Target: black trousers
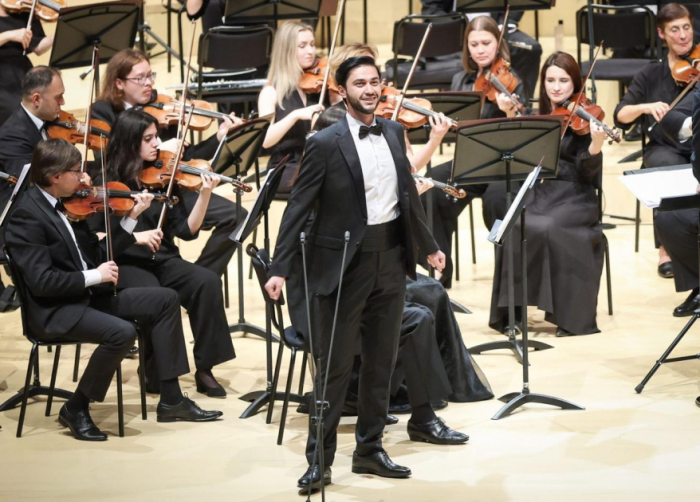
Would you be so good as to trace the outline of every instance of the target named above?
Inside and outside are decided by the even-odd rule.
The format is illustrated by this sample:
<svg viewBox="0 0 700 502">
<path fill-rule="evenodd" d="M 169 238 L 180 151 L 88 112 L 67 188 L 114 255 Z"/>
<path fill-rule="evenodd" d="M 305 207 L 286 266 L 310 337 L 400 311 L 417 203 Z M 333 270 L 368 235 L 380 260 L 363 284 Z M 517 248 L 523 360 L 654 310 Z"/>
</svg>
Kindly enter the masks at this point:
<svg viewBox="0 0 700 502">
<path fill-rule="evenodd" d="M 171 258 L 161 262 L 156 262 L 153 266 L 136 267 L 132 265 L 120 265 L 120 285 L 127 287 L 163 287 L 175 290 L 181 306 L 187 310 L 194 339 L 194 356 L 196 369 L 209 369 L 214 366 L 235 358 L 235 354 L 224 309 L 221 280 L 214 272 L 179 258 Z"/>
<path fill-rule="evenodd" d="M 136 321 L 147 327 L 144 334 L 152 343 L 159 372 L 163 379 L 175 378 L 189 371 L 182 328 L 178 298 L 174 291 L 164 288 L 132 288 L 120 290 L 115 298 L 112 294 L 94 295 L 89 306 L 82 317 L 71 331 L 64 338 L 98 344 L 91 357 L 78 385 L 78 389 L 91 399 L 99 402 L 103 401 L 117 367 L 134 343 L 137 336 L 135 328 L 129 321 Z"/>
<path fill-rule="evenodd" d="M 698 287 L 698 223 L 699 209 L 687 209 L 686 210 L 655 212 L 654 219 L 660 240 L 672 259 L 675 286 L 677 292 L 688 291 Z"/>
<path fill-rule="evenodd" d="M 205 216 L 202 227 L 203 230 L 213 230 L 200 255 L 195 263 L 214 272 L 219 277 L 223 275 L 236 249 L 236 244 L 228 237 L 236 228 L 238 224 L 236 209 L 236 204 L 229 200 L 216 194 L 212 194 Z M 198 192 L 182 191 L 182 199 L 189 211 L 193 208 L 198 197 Z M 248 213 L 245 209 L 241 207 L 241 216 L 243 221 Z"/>
<path fill-rule="evenodd" d="M 391 374 L 395 363 L 404 303 L 406 284 L 403 246 L 396 246 L 387 251 L 373 252 L 356 252 L 343 277 L 334 343 L 332 349 L 326 399 L 329 403 L 324 425 L 324 463 L 328 466 L 333 464 L 337 443 L 337 430 L 352 370 L 356 346 L 360 343 L 362 362 L 359 383 L 358 418 L 356 428 L 357 454 L 365 455 L 381 449 L 381 437 L 385 426 L 389 400 Z M 338 291 L 328 296 L 315 295 L 314 300 L 315 349 L 320 360 L 320 383 L 324 379 L 328 356 L 337 295 Z M 311 421 L 311 412 L 309 426 L 309 437 L 306 448 L 306 459 L 311 465 L 316 444 L 316 428 Z"/>
</svg>

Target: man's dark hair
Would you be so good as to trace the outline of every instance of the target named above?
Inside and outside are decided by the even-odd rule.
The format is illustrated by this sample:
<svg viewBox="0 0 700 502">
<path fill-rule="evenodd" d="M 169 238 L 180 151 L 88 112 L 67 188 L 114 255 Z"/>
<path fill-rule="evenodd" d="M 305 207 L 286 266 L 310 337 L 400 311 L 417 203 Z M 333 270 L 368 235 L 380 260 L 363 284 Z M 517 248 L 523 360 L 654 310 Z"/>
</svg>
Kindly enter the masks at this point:
<svg viewBox="0 0 700 502">
<path fill-rule="evenodd" d="M 37 66 L 28 71 L 23 79 L 21 89 L 23 99 L 36 92 L 41 92 L 47 88 L 51 83 L 54 77 L 61 75 L 59 70 L 46 66 Z"/>
<path fill-rule="evenodd" d="M 356 68 L 362 66 L 373 66 L 381 77 L 381 73 L 374 59 L 368 56 L 361 56 L 359 57 L 353 57 L 349 58 L 342 63 L 341 63 L 336 72 L 335 79 L 337 84 L 345 88 L 346 86 L 347 79 L 351 71 Z"/>
<path fill-rule="evenodd" d="M 78 149 L 67 141 L 59 138 L 39 142 L 35 148 L 32 156 L 30 172 L 31 180 L 33 184 L 41 187 L 49 187 L 51 184 L 49 180 L 54 176 L 69 170 L 74 166 L 82 161 L 81 155 Z"/>
</svg>

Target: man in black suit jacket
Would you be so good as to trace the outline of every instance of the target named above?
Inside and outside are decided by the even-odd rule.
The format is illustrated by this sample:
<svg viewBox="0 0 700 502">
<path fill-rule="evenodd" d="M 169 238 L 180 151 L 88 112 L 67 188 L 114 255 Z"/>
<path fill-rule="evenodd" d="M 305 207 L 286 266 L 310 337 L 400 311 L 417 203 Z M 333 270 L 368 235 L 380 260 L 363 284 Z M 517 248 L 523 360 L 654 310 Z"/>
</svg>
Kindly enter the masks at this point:
<svg viewBox="0 0 700 502">
<path fill-rule="evenodd" d="M 310 466 L 297 485 L 305 492 L 331 482 L 331 469 L 337 444 L 337 430 L 357 344 L 361 341 L 362 357 L 356 434 L 357 446 L 353 458 L 353 472 L 400 478 L 410 477 L 410 469 L 393 463 L 381 446 L 381 437 L 386 422 L 391 374 L 396 356 L 406 288 L 405 275 L 415 277 L 416 256 L 424 257 L 440 271 L 444 265 L 444 257 L 428 230 L 406 156 L 403 129 L 398 123 L 373 118 L 380 93 L 380 74 L 371 57 L 347 59 L 339 68 L 336 75 L 340 94 L 348 103 L 347 117 L 315 135 L 308 141 L 304 159 L 283 219 L 266 289 L 272 298 L 278 298 L 299 249 L 299 236 L 314 208 L 317 212 L 309 236 L 308 256 L 310 265 L 309 287 L 313 296 L 317 356 L 320 361 L 319 382 L 323 381 L 328 357 L 337 295 L 340 301 L 326 394 L 329 402 L 324 431 L 323 472 L 315 462 L 316 430 L 311 420 L 306 454 Z M 348 257 L 343 261 L 345 244 Z M 338 286 L 343 273 L 342 291 Z"/>
<path fill-rule="evenodd" d="M 202 411 L 196 404 L 183 396 L 178 383 L 178 376 L 189 372 L 177 293 L 165 288 L 141 288 L 120 290 L 116 295 L 114 287 L 99 286 L 108 283 L 117 283 L 118 269 L 113 261 L 105 262 L 106 250 L 83 221 L 72 226 L 61 210 L 61 197 L 68 197 L 74 193 L 81 180 L 80 165 L 81 157 L 77 149 L 64 140 L 57 139 L 39 142 L 32 158 L 31 178 L 33 183 L 12 214 L 6 230 L 8 252 L 28 289 L 25 317 L 31 335 L 44 340 L 65 339 L 98 344 L 73 395 L 60 411 L 59 422 L 69 428 L 78 440 L 102 441 L 108 439 L 93 423 L 88 410 L 89 400 L 103 401 L 116 369 L 136 339 L 135 327 L 125 320 L 138 321 L 148 327 L 159 367 L 161 382 L 161 400 L 157 408 L 158 421 L 206 421 L 216 419 L 222 413 Z M 113 250 L 116 256 L 135 241 L 132 232 L 139 214 L 150 205 L 151 195 L 137 195 L 134 209 L 115 228 L 113 235 Z"/>
</svg>

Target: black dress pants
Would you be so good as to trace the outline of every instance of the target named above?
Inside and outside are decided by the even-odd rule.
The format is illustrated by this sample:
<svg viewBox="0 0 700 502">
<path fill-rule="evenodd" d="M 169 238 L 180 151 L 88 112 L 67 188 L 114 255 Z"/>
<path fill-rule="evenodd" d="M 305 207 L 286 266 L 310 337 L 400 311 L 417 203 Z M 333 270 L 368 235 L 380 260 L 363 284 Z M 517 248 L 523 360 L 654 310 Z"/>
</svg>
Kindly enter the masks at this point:
<svg viewBox="0 0 700 502">
<path fill-rule="evenodd" d="M 213 230 L 200 255 L 195 263 L 214 272 L 219 278 L 223 275 L 236 249 L 236 244 L 228 237 L 236 228 L 238 224 L 236 209 L 236 204 L 229 200 L 216 194 L 212 194 L 209 204 L 207 208 L 202 226 L 203 230 Z M 187 208 L 190 212 L 195 204 L 198 197 L 198 192 L 182 191 L 182 198 Z M 247 211 L 241 207 L 241 222 L 246 218 Z"/>
<path fill-rule="evenodd" d="M 403 310 L 406 285 L 403 247 L 397 245 L 388 251 L 356 253 L 348 266 L 343 278 L 335 336 L 330 361 L 326 399 L 329 403 L 324 425 L 324 461 L 326 466 L 332 466 L 337 445 L 337 430 L 352 370 L 356 347 L 360 342 L 362 362 L 359 383 L 358 418 L 356 428 L 357 454 L 366 455 L 382 449 L 381 438 L 386 422 L 389 399 L 391 374 L 395 363 Z M 323 382 L 328 358 L 337 291 L 330 296 L 314 296 L 315 349 L 320 360 L 319 382 Z M 316 438 L 316 428 L 310 420 L 306 456 L 310 465 L 313 461 Z"/>
<path fill-rule="evenodd" d="M 656 212 L 654 219 L 660 240 L 672 259 L 675 286 L 677 292 L 689 291 L 699 286 L 698 265 L 698 223 L 699 209 L 686 209 L 685 210 Z"/>
<path fill-rule="evenodd" d="M 98 344 L 77 386 L 88 398 L 99 402 L 103 401 L 115 372 L 121 361 L 133 345 L 137 335 L 135 327 L 129 321 L 136 321 L 148 327 L 144 334 L 152 343 L 159 372 L 163 379 L 175 378 L 189 371 L 177 295 L 171 289 L 159 288 L 132 288 L 120 290 L 116 297 L 110 294 L 94 295 L 89 306 L 82 317 L 65 338 L 78 341 Z"/>
</svg>

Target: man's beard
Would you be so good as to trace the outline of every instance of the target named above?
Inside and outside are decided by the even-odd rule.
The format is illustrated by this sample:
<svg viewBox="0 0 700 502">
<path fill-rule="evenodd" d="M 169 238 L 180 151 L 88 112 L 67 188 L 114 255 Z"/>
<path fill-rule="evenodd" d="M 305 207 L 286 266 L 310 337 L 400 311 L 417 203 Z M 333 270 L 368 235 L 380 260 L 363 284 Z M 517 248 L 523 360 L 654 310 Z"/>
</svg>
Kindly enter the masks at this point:
<svg viewBox="0 0 700 502">
<path fill-rule="evenodd" d="M 352 97 L 348 95 L 347 97 L 348 105 L 358 112 L 366 115 L 373 114 L 377 107 L 380 100 L 377 100 L 374 106 L 369 107 L 365 107 L 361 101 L 361 100 Z"/>
</svg>

